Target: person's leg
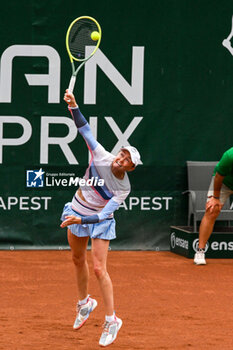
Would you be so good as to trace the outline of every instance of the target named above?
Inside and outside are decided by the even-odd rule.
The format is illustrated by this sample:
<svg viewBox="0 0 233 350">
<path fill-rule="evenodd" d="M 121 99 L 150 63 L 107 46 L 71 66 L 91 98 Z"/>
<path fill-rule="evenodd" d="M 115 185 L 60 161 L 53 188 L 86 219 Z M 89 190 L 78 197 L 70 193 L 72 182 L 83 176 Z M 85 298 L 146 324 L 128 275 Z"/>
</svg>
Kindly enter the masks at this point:
<svg viewBox="0 0 233 350">
<path fill-rule="evenodd" d="M 220 193 L 220 201 L 222 205 L 222 206 L 215 206 L 213 211 L 211 213 L 210 210 L 206 210 L 205 214 L 202 219 L 199 230 L 199 249 L 204 249 L 207 242 L 213 230 L 214 225 L 217 218 L 220 213 L 223 206 L 224 204 L 228 198 L 233 192 L 228 187 L 223 184 L 222 185 Z M 215 193 L 214 192 L 214 177 L 213 177 L 210 184 L 207 195 L 207 198 Z"/>
<path fill-rule="evenodd" d="M 74 262 L 75 270 L 79 299 L 82 300 L 86 298 L 88 294 L 88 290 L 89 270 L 87 260 L 87 246 L 89 237 L 78 237 L 71 233 L 72 232 L 68 229 L 67 235 L 68 237 L 68 241 L 71 249 L 73 264 Z"/>
<path fill-rule="evenodd" d="M 112 283 L 109 275 L 107 271 L 107 257 L 108 253 L 109 241 L 100 239 L 92 239 L 92 255 L 94 271 L 98 281 L 103 298 L 105 309 L 106 315 L 112 316 L 114 312 L 113 289 Z"/>
<path fill-rule="evenodd" d="M 232 194 L 232 190 L 231 190 L 223 184 L 222 185 L 220 193 L 220 199 L 221 205 L 217 205 L 214 207 L 212 212 L 208 208 L 205 213 L 205 214 L 202 219 L 199 230 L 199 248 L 195 254 L 194 257 L 194 263 L 198 265 L 204 265 L 206 264 L 205 255 L 205 247 L 208 240 L 213 230 L 214 225 L 217 218 L 220 213 L 222 208 L 228 197 Z M 207 196 L 212 196 L 214 192 L 213 190 L 214 178 L 213 178 L 211 182 Z"/>
<path fill-rule="evenodd" d="M 221 210 L 222 209 L 218 206 L 216 206 L 213 211 L 214 212 L 210 213 L 210 210 L 207 210 L 204 215 L 201 222 L 199 232 L 199 249 L 205 249 L 205 246 L 213 230 L 214 225 L 217 218 Z"/>
<path fill-rule="evenodd" d="M 89 237 L 78 237 L 72 234 L 68 228 L 68 241 L 71 248 L 72 256 L 75 268 L 77 283 L 78 290 L 79 300 L 77 304 L 77 310 L 76 308 L 77 313 L 75 321 L 72 327 L 77 330 L 82 327 L 89 317 L 90 313 L 95 309 L 97 305 L 97 301 L 91 298 L 88 294 L 88 289 L 89 271 L 87 261 L 87 246 Z"/>
<path fill-rule="evenodd" d="M 205 254 L 205 247 L 208 240 L 213 230 L 214 225 L 217 218 L 221 210 L 222 206 L 216 205 L 213 209 L 212 213 L 211 211 L 210 213 L 210 208 L 206 210 L 205 214 L 202 219 L 200 226 L 199 233 L 199 247 L 194 256 L 194 263 L 197 265 L 206 265 Z"/>
<path fill-rule="evenodd" d="M 114 312 L 113 289 L 111 280 L 109 275 L 107 271 L 107 258 L 109 243 L 110 242 L 106 240 L 96 239 L 92 239 L 92 253 L 94 269 L 97 278 L 99 283 L 103 298 L 105 309 L 106 314 L 105 319 L 104 328 L 100 338 L 99 343 L 102 346 L 106 346 L 111 344 L 115 340 L 120 329 L 122 325 L 122 320 L 116 316 Z"/>
</svg>

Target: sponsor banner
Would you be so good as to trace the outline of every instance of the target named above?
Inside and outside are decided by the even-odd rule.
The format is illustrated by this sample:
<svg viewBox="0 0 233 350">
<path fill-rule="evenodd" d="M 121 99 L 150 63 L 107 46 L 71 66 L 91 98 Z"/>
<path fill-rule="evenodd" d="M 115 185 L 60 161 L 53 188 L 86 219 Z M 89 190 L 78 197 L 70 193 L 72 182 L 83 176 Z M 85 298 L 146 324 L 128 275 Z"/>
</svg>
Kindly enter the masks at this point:
<svg viewBox="0 0 233 350">
<path fill-rule="evenodd" d="M 172 230 L 170 236 L 170 249 L 171 251 L 184 256 L 189 257 L 190 253 L 190 236 L 185 232 L 176 228 L 172 227 L 171 230 Z"/>
<path fill-rule="evenodd" d="M 198 233 L 190 232 L 190 228 L 181 227 L 177 227 L 171 226 L 170 241 L 170 250 L 175 253 L 182 255 L 189 258 L 193 258 L 195 253 L 197 250 L 199 241 L 198 237 Z M 221 228 L 216 228 L 217 232 L 213 232 L 210 238 L 205 247 L 206 258 L 233 258 L 233 229 Z"/>
</svg>

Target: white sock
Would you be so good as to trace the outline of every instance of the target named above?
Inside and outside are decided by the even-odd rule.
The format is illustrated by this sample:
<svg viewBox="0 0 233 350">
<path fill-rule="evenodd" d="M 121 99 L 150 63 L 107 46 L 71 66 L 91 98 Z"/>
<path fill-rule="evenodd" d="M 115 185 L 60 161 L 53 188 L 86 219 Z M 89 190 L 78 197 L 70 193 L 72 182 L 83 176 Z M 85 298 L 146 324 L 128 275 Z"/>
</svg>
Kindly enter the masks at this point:
<svg viewBox="0 0 233 350">
<path fill-rule="evenodd" d="M 87 297 L 85 299 L 81 300 L 79 300 L 78 304 L 81 305 L 83 305 L 87 303 L 89 296 L 88 294 Z"/>
<path fill-rule="evenodd" d="M 109 316 L 107 316 L 106 314 L 105 319 L 107 322 L 111 322 L 115 321 L 115 312 L 113 315 Z"/>
</svg>

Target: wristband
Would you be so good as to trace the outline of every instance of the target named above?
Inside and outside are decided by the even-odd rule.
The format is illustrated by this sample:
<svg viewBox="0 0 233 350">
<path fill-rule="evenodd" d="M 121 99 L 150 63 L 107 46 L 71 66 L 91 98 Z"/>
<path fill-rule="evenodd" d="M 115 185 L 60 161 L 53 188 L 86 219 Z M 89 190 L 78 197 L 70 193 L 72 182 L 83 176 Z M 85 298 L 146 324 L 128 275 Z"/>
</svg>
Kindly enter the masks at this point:
<svg viewBox="0 0 233 350">
<path fill-rule="evenodd" d="M 217 199 L 221 198 L 213 195 L 207 197 L 210 198 L 212 197 L 216 199 Z"/>
</svg>

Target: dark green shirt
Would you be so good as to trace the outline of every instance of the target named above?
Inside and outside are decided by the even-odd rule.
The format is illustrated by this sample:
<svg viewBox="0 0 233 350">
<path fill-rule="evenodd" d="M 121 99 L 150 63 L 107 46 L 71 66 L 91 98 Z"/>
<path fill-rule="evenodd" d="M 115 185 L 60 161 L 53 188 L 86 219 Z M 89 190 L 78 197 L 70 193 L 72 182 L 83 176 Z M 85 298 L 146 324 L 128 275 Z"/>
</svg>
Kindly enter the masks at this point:
<svg viewBox="0 0 233 350">
<path fill-rule="evenodd" d="M 216 166 L 214 170 L 214 175 L 215 175 L 217 171 L 220 175 L 225 176 L 223 182 L 224 184 L 232 190 L 233 190 L 233 147 L 232 147 L 224 153 L 221 159 Z"/>
</svg>

